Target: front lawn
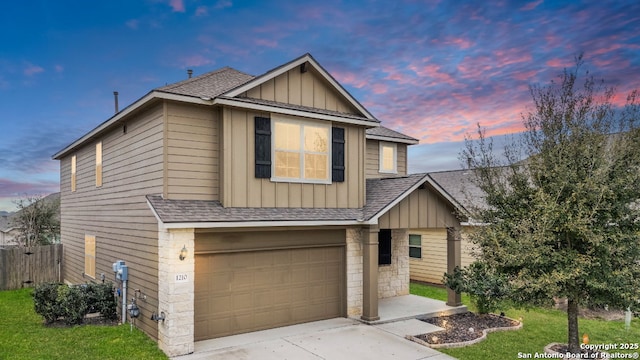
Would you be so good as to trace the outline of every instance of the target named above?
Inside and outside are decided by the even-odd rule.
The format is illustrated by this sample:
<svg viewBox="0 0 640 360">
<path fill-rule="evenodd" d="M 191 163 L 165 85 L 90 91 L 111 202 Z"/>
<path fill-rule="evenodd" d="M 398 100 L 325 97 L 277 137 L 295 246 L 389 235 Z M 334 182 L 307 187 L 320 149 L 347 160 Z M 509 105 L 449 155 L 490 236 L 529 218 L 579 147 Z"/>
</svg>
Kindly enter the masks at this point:
<svg viewBox="0 0 640 360">
<path fill-rule="evenodd" d="M 117 326 L 93 326 L 85 325 L 66 328 L 50 327 L 44 326 L 42 317 L 35 313 L 31 288 L 11 291 L 0 291 L 0 358 L 5 359 L 144 359 L 167 359 L 163 352 L 158 349 L 157 344 L 141 331 L 135 328 L 131 332 L 129 324 Z"/>
<path fill-rule="evenodd" d="M 506 315 L 514 319 L 523 318 L 523 329 L 516 331 L 490 333 L 485 341 L 475 345 L 461 348 L 437 350 L 461 360 L 508 359 L 518 359 L 518 354 L 525 355 L 531 354 L 533 359 L 536 352 L 540 353 L 547 344 L 554 342 L 566 343 L 567 333 L 567 317 L 565 312 L 551 309 L 534 308 L 528 311 L 511 309 L 505 311 Z M 587 333 L 591 344 L 627 344 L 640 343 L 640 319 L 633 319 L 630 330 L 625 330 L 623 321 L 611 321 L 584 319 L 580 317 L 579 322 L 580 335 Z M 420 284 L 412 283 L 409 290 L 413 294 L 445 301 L 447 296 L 445 289 Z M 468 296 L 463 296 L 463 303 L 471 308 Z M 627 352 L 640 352 L 636 350 Z"/>
</svg>

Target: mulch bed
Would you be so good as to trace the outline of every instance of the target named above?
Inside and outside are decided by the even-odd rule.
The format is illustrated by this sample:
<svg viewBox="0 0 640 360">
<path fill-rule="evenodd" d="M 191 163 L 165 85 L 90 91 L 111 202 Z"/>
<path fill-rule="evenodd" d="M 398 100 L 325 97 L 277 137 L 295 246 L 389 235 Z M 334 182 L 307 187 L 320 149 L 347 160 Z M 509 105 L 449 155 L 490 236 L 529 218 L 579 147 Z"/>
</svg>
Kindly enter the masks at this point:
<svg viewBox="0 0 640 360">
<path fill-rule="evenodd" d="M 477 314 L 470 312 L 464 313 L 430 318 L 421 320 L 423 321 L 445 329 L 446 330 L 420 335 L 416 337 L 430 344 L 456 343 L 474 340 L 483 336 L 483 330 L 491 328 L 511 327 L 516 326 L 520 323 L 508 318 L 491 314 Z"/>
<path fill-rule="evenodd" d="M 599 351 L 595 351 L 583 349 L 580 353 L 581 353 L 580 357 L 575 357 L 573 358 L 588 359 L 608 359 L 609 356 Z M 556 344 L 552 346 L 551 345 L 550 349 L 560 354 L 564 355 L 568 353 L 568 344 Z M 595 357 L 597 353 L 599 357 Z"/>
<path fill-rule="evenodd" d="M 90 314 L 83 319 L 83 323 L 78 325 L 89 325 L 108 326 L 117 326 L 120 322 L 117 320 L 111 320 L 92 314 Z M 45 326 L 55 328 L 63 328 L 72 327 L 77 325 L 69 325 L 64 322 L 64 318 L 59 318 L 52 323 L 45 324 Z"/>
</svg>

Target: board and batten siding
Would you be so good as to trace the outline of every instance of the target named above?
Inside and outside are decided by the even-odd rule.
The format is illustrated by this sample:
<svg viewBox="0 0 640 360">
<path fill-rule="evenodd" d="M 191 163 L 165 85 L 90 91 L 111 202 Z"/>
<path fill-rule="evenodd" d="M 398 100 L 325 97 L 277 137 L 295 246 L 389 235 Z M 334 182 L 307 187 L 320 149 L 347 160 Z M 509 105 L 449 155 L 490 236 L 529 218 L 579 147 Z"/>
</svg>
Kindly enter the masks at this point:
<svg viewBox="0 0 640 360">
<path fill-rule="evenodd" d="M 444 228 L 448 227 L 459 226 L 459 221 L 454 214 L 454 209 L 443 199 L 436 194 L 435 191 L 425 185 L 415 190 L 408 196 L 401 201 L 384 214 L 379 217 L 379 228 L 384 229 L 428 228 Z"/>
<path fill-rule="evenodd" d="M 274 101 L 282 103 L 305 106 L 320 109 L 336 111 L 344 113 L 360 115 L 357 109 L 350 103 L 338 92 L 319 74 L 311 66 L 307 72 L 301 73 L 300 68 L 296 67 L 247 91 L 241 95 L 251 98 Z"/>
<path fill-rule="evenodd" d="M 166 133 L 167 153 L 167 167 L 165 187 L 165 198 L 170 199 L 197 200 L 219 200 L 220 179 L 219 168 L 219 110 L 209 107 L 173 102 L 166 102 L 167 129 Z"/>
<path fill-rule="evenodd" d="M 107 281 L 115 282 L 111 264 L 117 260 L 124 260 L 129 268 L 129 289 L 140 289 L 147 301 L 137 301 L 143 315 L 137 320 L 136 325 L 155 338 L 157 334 L 157 323 L 150 320 L 148 314 L 157 311 L 158 301 L 158 227 L 156 219 L 148 207 L 145 195 L 161 193 L 163 186 L 163 108 L 160 103 L 140 111 L 126 123 L 126 133 L 121 125 L 117 127 L 61 159 L 61 240 L 64 246 L 64 281 L 76 284 L 95 280 L 84 275 L 84 245 L 85 235 L 94 235 L 96 239 L 96 281 L 100 281 L 100 274 L 104 274 Z M 101 187 L 95 187 L 95 144 L 98 140 L 103 142 L 103 183 Z M 71 192 L 71 159 L 73 155 L 77 155 L 77 191 Z"/>
<path fill-rule="evenodd" d="M 421 235 L 421 252 L 422 258 L 410 258 L 409 264 L 410 270 L 410 279 L 413 280 L 437 284 L 442 284 L 443 274 L 447 272 L 447 230 L 443 228 L 439 229 L 413 229 L 409 230 L 409 234 Z M 465 230 L 463 228 L 463 234 L 461 240 L 461 266 L 464 267 L 472 263 L 474 259 L 471 254 L 471 244 L 468 239 L 464 234 Z"/>
<path fill-rule="evenodd" d="M 407 176 L 407 145 L 402 143 L 396 143 L 397 149 L 397 174 L 383 173 L 379 173 L 380 166 L 379 161 L 380 157 L 379 155 L 380 151 L 379 146 L 380 141 L 376 140 L 366 139 L 366 178 L 376 178 L 400 176 Z"/>
<path fill-rule="evenodd" d="M 273 182 L 269 179 L 255 178 L 255 163 L 254 120 L 255 116 L 270 117 L 269 113 L 261 113 L 226 107 L 223 109 L 222 134 L 223 168 L 222 204 L 226 207 L 277 207 L 330 208 L 356 208 L 364 206 L 365 196 L 364 162 L 365 150 L 365 129 L 361 127 L 345 124 L 335 124 L 345 129 L 345 181 L 328 184 Z"/>
</svg>

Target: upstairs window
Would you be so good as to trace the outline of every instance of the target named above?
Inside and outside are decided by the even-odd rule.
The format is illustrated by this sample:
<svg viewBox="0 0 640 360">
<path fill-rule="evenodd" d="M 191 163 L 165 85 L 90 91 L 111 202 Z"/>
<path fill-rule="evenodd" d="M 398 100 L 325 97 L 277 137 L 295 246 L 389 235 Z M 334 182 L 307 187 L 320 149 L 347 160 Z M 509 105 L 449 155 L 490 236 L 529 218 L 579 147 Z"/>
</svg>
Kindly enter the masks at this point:
<svg viewBox="0 0 640 360">
<path fill-rule="evenodd" d="M 381 141 L 379 147 L 379 172 L 384 173 L 397 173 L 397 145 L 394 143 L 390 143 Z"/>
<path fill-rule="evenodd" d="M 331 128 L 328 124 L 317 122 L 288 119 L 273 119 L 273 126 L 273 175 L 272 180 L 277 181 L 323 183 L 327 184 L 331 182 L 330 152 L 331 136 Z"/>
<path fill-rule="evenodd" d="M 95 177 L 96 187 L 101 187 L 102 185 L 102 142 L 98 142 L 96 145 L 95 173 Z"/>
<path fill-rule="evenodd" d="M 71 158 L 71 191 L 74 192 L 76 191 L 76 179 L 77 163 L 77 159 L 75 154 Z"/>
</svg>

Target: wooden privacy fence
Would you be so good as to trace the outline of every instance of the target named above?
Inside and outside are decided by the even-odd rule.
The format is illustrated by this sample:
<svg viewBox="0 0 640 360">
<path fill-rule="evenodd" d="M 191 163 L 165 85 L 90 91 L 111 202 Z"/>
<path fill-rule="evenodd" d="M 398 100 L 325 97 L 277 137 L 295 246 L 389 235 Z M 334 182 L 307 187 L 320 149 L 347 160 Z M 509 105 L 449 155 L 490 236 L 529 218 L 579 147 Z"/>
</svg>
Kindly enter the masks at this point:
<svg viewBox="0 0 640 360">
<path fill-rule="evenodd" d="M 18 289 L 24 287 L 28 287 L 47 282 L 56 282 L 61 280 L 62 260 L 62 244 L 49 245 L 29 247 L 21 247 L 17 246 L 0 248 L 0 290 L 5 290 Z"/>
</svg>

